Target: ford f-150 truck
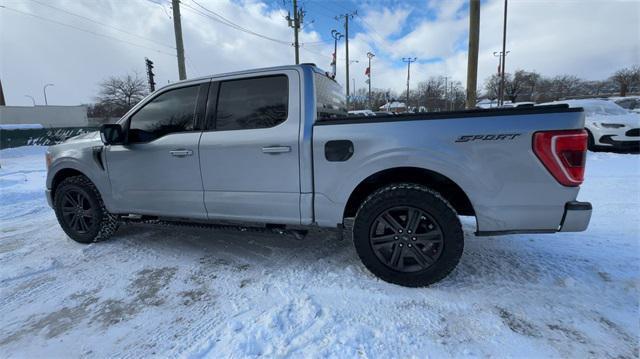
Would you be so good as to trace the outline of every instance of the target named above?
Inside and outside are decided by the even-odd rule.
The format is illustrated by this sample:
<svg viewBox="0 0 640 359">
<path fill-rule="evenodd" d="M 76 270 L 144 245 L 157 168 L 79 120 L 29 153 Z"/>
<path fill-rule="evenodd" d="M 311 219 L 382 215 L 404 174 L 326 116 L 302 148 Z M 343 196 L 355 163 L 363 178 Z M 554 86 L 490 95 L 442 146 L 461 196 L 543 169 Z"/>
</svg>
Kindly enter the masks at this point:
<svg viewBox="0 0 640 359">
<path fill-rule="evenodd" d="M 178 82 L 155 91 L 130 110 L 117 124 L 103 125 L 100 132 L 81 136 L 48 148 L 46 194 L 64 232 L 75 241 L 86 243 L 106 239 L 116 231 L 120 220 L 133 215 L 165 221 L 252 223 L 283 228 L 329 227 L 341 229 L 349 222 L 356 250 L 364 265 L 382 280 L 406 286 L 425 286 L 440 280 L 453 270 L 462 256 L 464 237 L 458 216 L 475 216 L 478 236 L 517 233 L 541 233 L 585 231 L 591 216 L 591 203 L 576 201 L 584 170 L 587 141 L 582 110 L 567 105 L 381 116 L 349 117 L 341 87 L 313 64 L 304 64 L 231 73 Z"/>
</svg>

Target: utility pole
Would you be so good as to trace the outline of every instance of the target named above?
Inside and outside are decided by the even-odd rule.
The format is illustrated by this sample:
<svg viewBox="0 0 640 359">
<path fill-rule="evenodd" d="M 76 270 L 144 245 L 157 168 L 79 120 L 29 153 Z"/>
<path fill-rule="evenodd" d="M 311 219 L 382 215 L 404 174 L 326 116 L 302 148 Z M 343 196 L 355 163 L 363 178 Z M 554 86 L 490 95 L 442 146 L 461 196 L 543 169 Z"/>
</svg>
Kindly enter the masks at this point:
<svg viewBox="0 0 640 359">
<path fill-rule="evenodd" d="M 2 84 L 0 79 L 0 106 L 6 106 L 6 102 L 5 101 L 3 89 Z M 34 107 L 35 105 L 35 100 L 34 102 Z"/>
<path fill-rule="evenodd" d="M 349 34 L 349 30 L 348 26 L 349 22 L 349 18 L 353 18 L 357 13 L 357 11 L 353 11 L 355 12 L 339 15 L 335 20 L 345 19 L 345 52 L 346 58 L 345 62 L 346 70 L 345 68 L 346 74 L 346 82 L 345 80 L 346 88 L 346 105 L 347 111 L 349 108 L 349 104 L 350 100 L 349 97 L 350 93 L 349 84 L 350 80 L 349 73 L 349 67 L 350 63 L 349 58 L 349 47 L 348 42 Z"/>
<path fill-rule="evenodd" d="M 453 110 L 455 99 L 454 93 L 453 91 L 454 83 L 452 80 L 450 83 L 450 88 L 451 100 L 449 104 L 449 109 L 452 110 Z"/>
<path fill-rule="evenodd" d="M 293 0 L 293 18 L 291 18 L 290 14 L 286 17 L 289 27 L 292 27 L 294 30 L 294 44 L 293 44 L 295 51 L 295 64 L 299 64 L 299 32 L 304 14 L 302 10 L 298 10 L 297 0 Z"/>
<path fill-rule="evenodd" d="M 368 66 L 367 71 L 366 73 L 368 77 L 367 81 L 368 85 L 368 106 L 370 110 L 372 109 L 371 96 L 371 59 L 376 56 L 371 52 L 367 52 L 368 62 Z"/>
<path fill-rule="evenodd" d="M 176 43 L 179 78 L 181 80 L 185 80 L 186 78 L 185 59 L 183 41 L 181 23 L 180 10 L 179 6 L 180 2 L 179 0 L 172 0 L 172 4 L 174 25 L 174 30 Z"/>
<path fill-rule="evenodd" d="M 402 61 L 407 63 L 408 67 L 407 78 L 407 89 L 406 100 L 406 104 L 407 112 L 409 109 L 409 100 L 410 80 L 410 67 L 411 63 L 417 61 L 417 60 L 416 56 L 412 58 L 402 58 Z"/>
<path fill-rule="evenodd" d="M 448 76 L 444 76 L 445 82 L 444 91 L 445 107 L 445 111 L 448 106 L 449 101 L 448 94 Z"/>
<path fill-rule="evenodd" d="M 344 37 L 342 34 L 337 31 L 337 30 L 333 29 L 331 32 L 332 37 L 334 40 L 334 45 L 333 60 L 331 65 L 333 74 L 333 79 L 335 79 L 337 70 L 336 71 L 337 61 L 337 44 L 338 40 Z"/>
<path fill-rule="evenodd" d="M 504 7 L 503 30 L 503 37 L 502 50 L 501 73 L 499 104 L 501 107 L 504 103 L 505 78 L 505 72 L 506 48 L 506 40 L 507 18 L 507 4 L 508 0 L 504 0 Z"/>
<path fill-rule="evenodd" d="M 475 108 L 477 95 L 476 93 L 477 83 L 477 72 L 478 64 L 479 42 L 480 14 L 480 0 L 470 0 L 469 34 L 468 58 L 466 96 L 466 108 L 469 109 Z"/>
<path fill-rule="evenodd" d="M 145 62 L 147 73 L 148 83 L 150 93 L 155 91 L 155 85 L 153 69 L 154 68 L 153 63 L 152 61 L 147 58 L 145 58 Z"/>
<path fill-rule="evenodd" d="M 46 88 L 50 86 L 54 86 L 54 84 L 50 83 L 49 83 L 45 85 L 44 84 L 43 91 L 45 103 L 45 105 L 48 105 L 47 97 L 46 92 Z"/>
</svg>

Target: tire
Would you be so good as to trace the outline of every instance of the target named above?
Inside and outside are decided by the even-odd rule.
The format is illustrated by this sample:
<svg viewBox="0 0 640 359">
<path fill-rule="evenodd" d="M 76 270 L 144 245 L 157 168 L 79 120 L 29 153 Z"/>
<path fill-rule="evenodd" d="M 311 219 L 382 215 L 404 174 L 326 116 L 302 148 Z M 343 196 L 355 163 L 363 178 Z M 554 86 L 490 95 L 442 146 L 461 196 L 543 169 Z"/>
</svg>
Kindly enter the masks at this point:
<svg viewBox="0 0 640 359">
<path fill-rule="evenodd" d="M 116 216 L 108 212 L 96 187 L 89 179 L 84 176 L 73 176 L 65 179 L 58 185 L 55 191 L 54 206 L 55 212 L 59 223 L 66 234 L 72 239 L 77 242 L 86 244 L 105 240 L 112 236 L 116 231 L 119 224 Z"/>
<path fill-rule="evenodd" d="M 462 255 L 464 244 L 464 235 L 456 212 L 449 203 L 436 192 L 420 185 L 404 183 L 386 186 L 374 192 L 363 202 L 356 214 L 353 231 L 355 249 L 366 268 L 382 280 L 407 287 L 422 287 L 438 282 L 447 276 L 457 265 Z M 416 218 L 413 222 L 408 218 Z"/>
</svg>

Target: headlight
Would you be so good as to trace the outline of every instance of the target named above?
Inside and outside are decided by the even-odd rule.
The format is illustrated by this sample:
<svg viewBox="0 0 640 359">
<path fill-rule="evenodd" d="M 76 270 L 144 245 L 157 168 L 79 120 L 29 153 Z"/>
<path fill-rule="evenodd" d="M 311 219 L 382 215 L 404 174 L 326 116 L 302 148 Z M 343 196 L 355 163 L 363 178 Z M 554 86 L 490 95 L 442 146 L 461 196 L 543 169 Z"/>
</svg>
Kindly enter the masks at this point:
<svg viewBox="0 0 640 359">
<path fill-rule="evenodd" d="M 626 126 L 624 124 L 606 123 L 601 123 L 600 125 L 604 128 L 621 128 Z"/>
</svg>

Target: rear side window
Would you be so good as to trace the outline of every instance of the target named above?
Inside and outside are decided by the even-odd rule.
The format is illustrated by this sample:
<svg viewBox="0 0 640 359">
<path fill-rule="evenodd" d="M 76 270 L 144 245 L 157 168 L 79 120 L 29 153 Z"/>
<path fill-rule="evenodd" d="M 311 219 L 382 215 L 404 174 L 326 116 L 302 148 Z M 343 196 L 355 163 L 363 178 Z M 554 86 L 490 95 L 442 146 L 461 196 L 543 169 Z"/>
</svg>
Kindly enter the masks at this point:
<svg viewBox="0 0 640 359">
<path fill-rule="evenodd" d="M 348 112 L 346 108 L 346 101 L 344 92 L 338 83 L 323 74 L 315 73 L 314 77 L 315 79 L 316 100 L 317 120 L 320 121 L 340 118 L 344 118 L 348 116 Z"/>
<path fill-rule="evenodd" d="M 288 78 L 284 75 L 226 81 L 221 82 L 219 92 L 216 115 L 216 130 L 233 130 L 267 128 L 276 126 L 287 120 L 288 110 Z"/>
<path fill-rule="evenodd" d="M 145 105 L 131 117 L 129 129 L 129 142 L 147 142 L 171 133 L 190 131 L 194 130 L 194 119 L 199 87 L 197 85 L 168 91 L 161 94 Z"/>
</svg>

